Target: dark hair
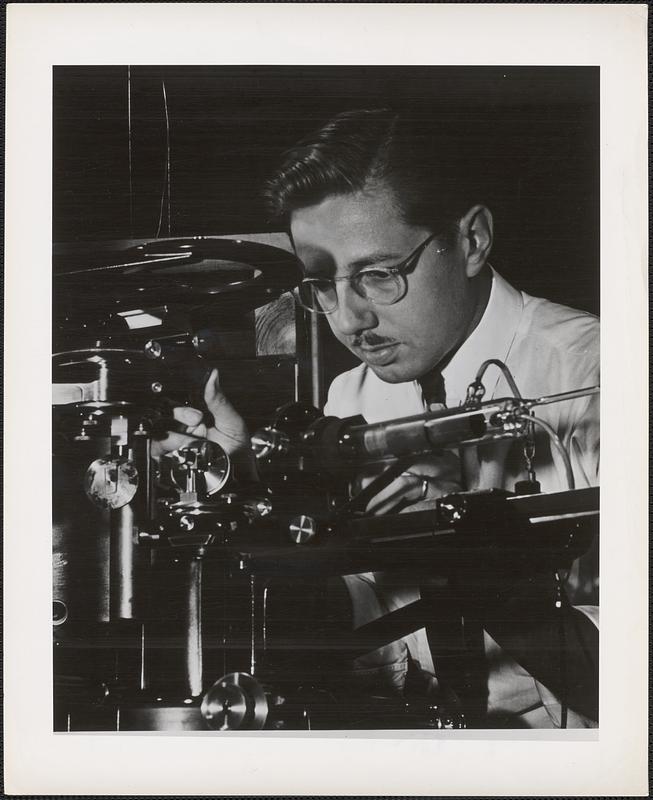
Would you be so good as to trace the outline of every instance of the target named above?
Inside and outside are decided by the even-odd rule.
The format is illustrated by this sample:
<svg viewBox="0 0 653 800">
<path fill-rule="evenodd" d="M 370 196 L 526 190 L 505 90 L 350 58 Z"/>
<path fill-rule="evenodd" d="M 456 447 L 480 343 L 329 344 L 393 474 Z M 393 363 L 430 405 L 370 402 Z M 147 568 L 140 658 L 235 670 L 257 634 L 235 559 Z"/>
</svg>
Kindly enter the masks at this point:
<svg viewBox="0 0 653 800">
<path fill-rule="evenodd" d="M 399 213 L 407 223 L 426 227 L 437 233 L 447 233 L 472 205 L 481 201 L 471 179 L 470 159 L 463 149 L 464 138 L 451 126 L 430 119 L 428 114 L 401 114 L 388 109 L 350 111 L 339 114 L 284 154 L 281 165 L 265 186 L 264 193 L 271 221 L 288 229 L 291 211 L 319 202 L 329 195 L 348 194 L 384 184 L 393 190 Z"/>
</svg>

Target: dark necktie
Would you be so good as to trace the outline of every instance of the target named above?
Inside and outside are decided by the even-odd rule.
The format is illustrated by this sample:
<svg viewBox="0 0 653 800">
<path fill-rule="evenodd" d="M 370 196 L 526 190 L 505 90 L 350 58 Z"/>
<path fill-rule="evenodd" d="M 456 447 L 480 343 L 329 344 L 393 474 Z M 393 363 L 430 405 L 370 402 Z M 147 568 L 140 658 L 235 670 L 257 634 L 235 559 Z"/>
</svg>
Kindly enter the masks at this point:
<svg viewBox="0 0 653 800">
<path fill-rule="evenodd" d="M 432 371 L 419 380 L 422 391 L 424 401 L 430 410 L 438 410 L 436 406 L 446 407 L 446 392 L 444 379 L 440 371 Z"/>
<path fill-rule="evenodd" d="M 432 371 L 419 380 L 422 391 L 423 399 L 429 411 L 434 412 L 446 409 L 446 388 L 444 378 L 440 371 Z M 459 448 L 460 470 L 460 481 L 462 489 L 478 489 L 480 469 L 477 447 L 473 446 Z"/>
</svg>

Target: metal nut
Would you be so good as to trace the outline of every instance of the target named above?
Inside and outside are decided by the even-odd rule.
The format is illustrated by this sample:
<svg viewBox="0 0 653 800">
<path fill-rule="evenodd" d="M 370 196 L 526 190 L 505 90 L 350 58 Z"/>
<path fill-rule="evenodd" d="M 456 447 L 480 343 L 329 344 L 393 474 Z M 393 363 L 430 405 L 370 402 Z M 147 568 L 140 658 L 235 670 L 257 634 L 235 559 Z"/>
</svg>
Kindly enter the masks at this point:
<svg viewBox="0 0 653 800">
<path fill-rule="evenodd" d="M 195 526 L 195 521 L 192 517 L 188 516 L 182 516 L 179 521 L 179 526 L 182 530 L 189 531 L 193 530 Z"/>
</svg>

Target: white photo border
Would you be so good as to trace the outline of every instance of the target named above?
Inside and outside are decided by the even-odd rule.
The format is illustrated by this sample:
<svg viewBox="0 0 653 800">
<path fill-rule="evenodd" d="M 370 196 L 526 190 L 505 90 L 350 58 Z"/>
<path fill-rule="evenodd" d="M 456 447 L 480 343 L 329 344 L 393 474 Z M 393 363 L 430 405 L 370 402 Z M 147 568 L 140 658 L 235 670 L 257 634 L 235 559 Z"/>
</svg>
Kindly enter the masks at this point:
<svg viewBox="0 0 653 800">
<path fill-rule="evenodd" d="M 647 475 L 646 421 L 647 399 L 647 7 L 643 4 L 612 4 L 120 3 L 10 3 L 7 8 L 6 154 L 5 567 L 4 577 L 5 789 L 8 794 L 262 795 L 647 795 Z M 544 65 L 599 65 L 601 78 L 601 219 L 602 359 L 601 728 L 588 737 L 574 732 L 462 732 L 440 736 L 436 733 L 311 736 L 120 734 L 53 734 L 51 716 L 51 661 L 50 320 L 52 153 L 52 66 L 57 65 L 157 64 Z"/>
</svg>

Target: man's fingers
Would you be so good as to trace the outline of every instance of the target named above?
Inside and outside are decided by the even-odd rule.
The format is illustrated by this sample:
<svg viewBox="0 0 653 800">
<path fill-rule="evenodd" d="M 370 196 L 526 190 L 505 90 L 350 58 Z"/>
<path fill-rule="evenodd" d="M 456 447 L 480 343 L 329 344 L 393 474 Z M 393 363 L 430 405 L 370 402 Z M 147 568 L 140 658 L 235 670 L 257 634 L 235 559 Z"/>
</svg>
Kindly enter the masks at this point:
<svg viewBox="0 0 653 800">
<path fill-rule="evenodd" d="M 232 408 L 226 396 L 220 387 L 219 376 L 218 370 L 214 368 L 211 372 L 205 386 L 204 394 L 204 398 L 208 408 L 212 411 L 216 407 L 227 406 L 231 409 Z"/>
<path fill-rule="evenodd" d="M 178 421 L 190 427 L 195 427 L 201 423 L 203 416 L 202 412 L 191 407 L 182 407 L 184 406 L 174 408 L 173 413 L 173 417 Z"/>
<path fill-rule="evenodd" d="M 379 492 L 370 500 L 366 508 L 368 513 L 381 514 L 386 513 L 394 508 L 402 501 L 413 502 L 418 501 L 423 493 L 423 480 L 415 476 L 400 476 Z"/>
<path fill-rule="evenodd" d="M 208 408 L 214 418 L 214 426 L 208 429 L 207 437 L 222 446 L 229 455 L 239 451 L 249 450 L 249 436 L 244 420 L 232 405 L 221 389 L 219 383 L 219 375 L 217 369 L 213 369 L 210 374 L 205 387 L 204 396 Z"/>
<path fill-rule="evenodd" d="M 185 446 L 196 440 L 196 437 L 178 433 L 169 433 L 166 438 L 159 440 L 153 440 L 151 446 L 151 457 L 158 459 L 168 453 Z"/>
</svg>

